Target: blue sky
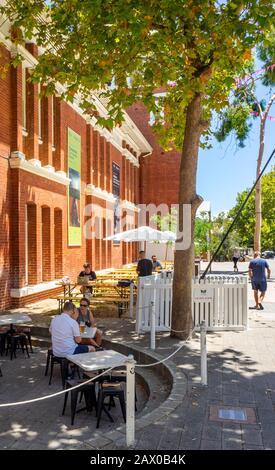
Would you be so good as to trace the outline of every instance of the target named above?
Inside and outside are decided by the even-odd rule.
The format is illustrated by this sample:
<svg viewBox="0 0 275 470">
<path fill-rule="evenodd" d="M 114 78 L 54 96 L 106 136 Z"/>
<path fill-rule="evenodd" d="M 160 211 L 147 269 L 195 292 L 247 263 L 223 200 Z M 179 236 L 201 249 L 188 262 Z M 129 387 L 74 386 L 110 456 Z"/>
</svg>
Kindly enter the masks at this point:
<svg viewBox="0 0 275 470">
<path fill-rule="evenodd" d="M 251 186 L 255 180 L 256 168 L 256 162 L 258 153 L 259 141 L 259 120 L 255 119 L 244 149 L 237 148 L 236 143 L 233 136 L 228 138 L 225 142 L 219 143 L 213 139 L 213 148 L 209 150 L 200 150 L 199 159 L 197 181 L 197 192 L 206 200 L 210 201 L 212 215 L 217 215 L 220 211 L 228 210 L 235 205 L 237 193 Z M 269 157 L 275 146 L 275 121 L 268 120 L 266 124 L 266 128 L 265 149 L 263 163 L 265 163 Z M 272 164 L 275 165 L 275 159 L 274 157 L 265 172 L 270 171 Z M 275 116 L 275 105 L 273 104 L 269 115 Z M 265 91 L 264 87 L 260 86 L 260 91 Z M 264 97 L 264 93 L 260 94 Z"/>
</svg>

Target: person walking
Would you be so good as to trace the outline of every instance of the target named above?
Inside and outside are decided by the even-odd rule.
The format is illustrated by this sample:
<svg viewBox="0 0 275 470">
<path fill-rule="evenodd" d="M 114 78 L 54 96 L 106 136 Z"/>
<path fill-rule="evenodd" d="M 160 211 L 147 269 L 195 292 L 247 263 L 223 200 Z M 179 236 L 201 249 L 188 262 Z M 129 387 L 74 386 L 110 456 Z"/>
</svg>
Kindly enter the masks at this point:
<svg viewBox="0 0 275 470">
<path fill-rule="evenodd" d="M 234 272 L 238 272 L 238 268 L 237 263 L 240 257 L 240 250 L 237 248 L 235 248 L 233 252 L 233 257 L 232 259 L 234 264 L 233 266 Z"/>
<path fill-rule="evenodd" d="M 255 305 L 249 309 L 263 310 L 264 308 L 262 304 L 267 288 L 267 278 L 269 279 L 271 274 L 271 271 L 268 264 L 266 260 L 261 258 L 259 251 L 255 251 L 254 256 L 254 260 L 250 261 L 249 268 L 249 277 L 252 283 L 252 288 L 254 292 Z M 267 271 L 267 277 L 266 276 L 266 269 Z"/>
</svg>

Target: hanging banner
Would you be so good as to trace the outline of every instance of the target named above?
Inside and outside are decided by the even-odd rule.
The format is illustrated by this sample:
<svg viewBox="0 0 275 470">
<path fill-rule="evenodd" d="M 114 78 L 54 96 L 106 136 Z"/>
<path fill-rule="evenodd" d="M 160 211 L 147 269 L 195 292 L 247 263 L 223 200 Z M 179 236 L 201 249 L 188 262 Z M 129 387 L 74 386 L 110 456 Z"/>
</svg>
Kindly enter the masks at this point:
<svg viewBox="0 0 275 470">
<path fill-rule="evenodd" d="M 81 192 L 81 137 L 68 127 L 68 177 L 70 181 L 68 192 L 68 246 L 81 246 L 81 222 L 80 218 L 81 210 L 81 200 L 80 196 Z"/>
<path fill-rule="evenodd" d="M 120 232 L 120 179 L 120 167 L 114 162 L 112 162 L 112 192 L 116 199 L 114 205 L 114 222 L 113 233 L 115 234 Z M 115 244 L 119 244 L 121 242 L 114 242 Z"/>
</svg>

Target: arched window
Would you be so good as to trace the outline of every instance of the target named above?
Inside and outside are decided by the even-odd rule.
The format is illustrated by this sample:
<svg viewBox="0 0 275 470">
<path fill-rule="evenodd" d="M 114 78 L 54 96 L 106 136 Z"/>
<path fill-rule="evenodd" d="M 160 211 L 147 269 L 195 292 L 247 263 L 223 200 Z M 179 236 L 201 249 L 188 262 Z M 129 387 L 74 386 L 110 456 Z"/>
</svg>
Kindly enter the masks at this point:
<svg viewBox="0 0 275 470">
<path fill-rule="evenodd" d="M 50 207 L 42 207 L 41 222 L 42 220 L 42 282 L 46 282 L 51 280 L 51 248 L 50 217 Z"/>
<path fill-rule="evenodd" d="M 62 226 L 62 210 L 55 207 L 54 212 L 54 263 L 55 279 L 61 278 L 63 275 L 63 245 L 62 241 L 63 237 Z"/>
<path fill-rule="evenodd" d="M 29 285 L 33 284 L 37 284 L 37 206 L 32 203 L 27 203 L 26 220 L 26 260 L 27 282 Z"/>
</svg>

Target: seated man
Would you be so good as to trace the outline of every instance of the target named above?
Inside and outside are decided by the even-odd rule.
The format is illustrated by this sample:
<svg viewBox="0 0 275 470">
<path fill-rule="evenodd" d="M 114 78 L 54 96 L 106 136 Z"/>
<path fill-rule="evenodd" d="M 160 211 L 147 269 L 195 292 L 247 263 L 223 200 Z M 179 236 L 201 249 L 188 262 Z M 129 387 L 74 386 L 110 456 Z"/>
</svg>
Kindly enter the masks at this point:
<svg viewBox="0 0 275 470">
<path fill-rule="evenodd" d="M 91 281 L 96 280 L 96 274 L 95 272 L 91 270 L 91 266 L 90 263 L 84 263 L 83 267 L 84 269 L 84 270 L 80 272 L 78 277 L 83 278 L 83 280 Z M 85 292 L 89 292 L 91 295 L 93 290 L 92 286 L 84 286 L 84 284 L 81 288 L 81 292 L 84 294 Z"/>
<path fill-rule="evenodd" d="M 78 313 L 77 322 L 80 324 L 82 321 L 87 327 L 91 327 L 93 328 L 92 333 L 92 337 L 90 338 L 83 338 L 82 343 L 84 343 L 83 339 L 87 345 L 87 340 L 90 340 L 89 344 L 93 345 L 96 349 L 100 347 L 102 342 L 102 331 L 96 328 L 96 323 L 93 315 L 90 309 L 89 310 L 90 302 L 87 298 L 83 297 L 80 302 L 80 308 L 78 309 Z"/>
<path fill-rule="evenodd" d="M 161 264 L 157 259 L 156 255 L 152 255 L 151 260 L 152 258 L 153 267 L 153 271 L 157 272 L 162 269 L 162 265 Z"/>
<path fill-rule="evenodd" d="M 81 344 L 82 339 L 80 334 L 79 325 L 76 320 L 78 316 L 78 311 L 75 306 L 71 301 L 67 301 L 64 305 L 63 313 L 53 318 L 49 329 L 51 334 L 53 354 L 58 357 L 66 357 L 70 355 L 95 351 L 94 346 Z"/>
</svg>

